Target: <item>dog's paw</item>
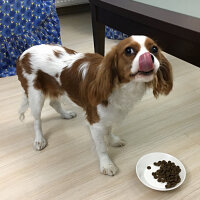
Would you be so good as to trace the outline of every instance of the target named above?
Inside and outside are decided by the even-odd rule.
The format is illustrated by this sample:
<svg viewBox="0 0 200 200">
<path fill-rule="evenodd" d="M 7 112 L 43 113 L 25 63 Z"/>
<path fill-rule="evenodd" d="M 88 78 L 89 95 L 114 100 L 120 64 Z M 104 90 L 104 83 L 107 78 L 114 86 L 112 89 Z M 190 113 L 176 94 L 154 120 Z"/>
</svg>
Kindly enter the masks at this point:
<svg viewBox="0 0 200 200">
<path fill-rule="evenodd" d="M 65 111 L 65 112 L 61 114 L 62 118 L 67 119 L 71 119 L 76 117 L 78 115 L 74 112 L 70 111 Z"/>
<path fill-rule="evenodd" d="M 114 135 L 114 136 L 111 137 L 109 142 L 112 147 L 120 147 L 125 146 L 126 143 L 125 140 L 124 140 L 119 137 Z"/>
<path fill-rule="evenodd" d="M 117 173 L 118 169 L 111 160 L 103 160 L 105 161 L 101 161 L 100 164 L 100 170 L 102 174 L 106 175 L 113 176 Z"/>
<path fill-rule="evenodd" d="M 43 149 L 47 146 L 47 143 L 45 139 L 43 138 L 39 139 L 35 139 L 34 144 L 33 145 L 35 150 L 39 151 Z"/>
</svg>

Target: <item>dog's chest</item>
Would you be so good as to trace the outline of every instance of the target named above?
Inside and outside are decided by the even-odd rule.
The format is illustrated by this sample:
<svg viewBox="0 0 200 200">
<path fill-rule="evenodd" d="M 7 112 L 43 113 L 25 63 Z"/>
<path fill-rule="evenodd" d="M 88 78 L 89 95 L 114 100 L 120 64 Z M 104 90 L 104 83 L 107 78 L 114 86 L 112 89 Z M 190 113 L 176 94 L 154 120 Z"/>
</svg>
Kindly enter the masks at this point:
<svg viewBox="0 0 200 200">
<path fill-rule="evenodd" d="M 102 120 L 109 125 L 109 124 L 116 123 L 124 119 L 124 118 L 132 108 L 136 102 L 137 103 L 142 98 L 145 92 L 145 84 L 143 83 L 127 83 L 129 84 L 125 84 L 119 88 L 115 89 L 110 96 L 108 100 L 109 102 L 110 103 L 106 106 L 100 105 L 98 107 L 98 113 L 101 119 Z"/>
</svg>

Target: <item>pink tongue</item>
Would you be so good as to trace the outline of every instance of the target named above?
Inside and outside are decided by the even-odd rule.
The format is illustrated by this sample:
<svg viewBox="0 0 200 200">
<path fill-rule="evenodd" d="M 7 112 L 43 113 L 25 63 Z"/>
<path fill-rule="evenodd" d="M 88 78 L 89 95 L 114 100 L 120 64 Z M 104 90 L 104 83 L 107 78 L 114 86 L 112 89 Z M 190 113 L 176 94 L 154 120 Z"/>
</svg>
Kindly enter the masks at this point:
<svg viewBox="0 0 200 200">
<path fill-rule="evenodd" d="M 149 72 L 149 71 L 153 70 L 153 64 L 151 56 L 149 52 L 147 52 L 143 54 L 139 57 L 139 71 L 145 72 Z"/>
</svg>

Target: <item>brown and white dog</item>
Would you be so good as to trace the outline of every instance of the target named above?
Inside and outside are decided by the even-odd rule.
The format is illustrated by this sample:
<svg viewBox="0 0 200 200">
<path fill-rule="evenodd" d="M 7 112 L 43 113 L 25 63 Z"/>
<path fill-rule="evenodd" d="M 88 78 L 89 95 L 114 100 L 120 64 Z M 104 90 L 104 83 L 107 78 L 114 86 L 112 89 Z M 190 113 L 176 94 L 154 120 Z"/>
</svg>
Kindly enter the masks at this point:
<svg viewBox="0 0 200 200">
<path fill-rule="evenodd" d="M 40 45 L 34 46 L 25 51 L 19 58 L 17 62 L 17 70 L 18 78 L 24 90 L 24 97 L 19 111 L 20 115 L 20 119 L 24 119 L 24 114 L 28 107 L 30 107 L 34 120 L 35 137 L 34 146 L 36 150 L 41 150 L 45 147 L 47 143 L 43 136 L 41 125 L 41 111 L 46 97 L 50 97 L 50 105 L 66 119 L 71 119 L 77 115 L 73 112 L 64 110 L 61 105 L 60 100 L 63 95 L 67 95 L 69 99 L 82 108 L 86 113 L 86 117 L 89 123 L 91 134 L 95 144 L 100 163 L 100 169 L 101 173 L 109 175 L 115 175 L 118 169 L 108 156 L 104 136 L 108 136 L 109 142 L 112 146 L 124 146 L 124 141 L 110 132 L 114 123 L 119 123 L 127 114 L 134 104 L 142 98 L 147 88 L 152 88 L 154 96 L 157 97 L 161 94 L 167 95 L 171 90 L 173 85 L 171 65 L 163 55 L 157 44 L 151 39 L 145 36 L 132 36 L 118 43 L 105 57 L 98 54 L 84 53 L 79 53 L 61 46 L 53 45 Z"/>
</svg>

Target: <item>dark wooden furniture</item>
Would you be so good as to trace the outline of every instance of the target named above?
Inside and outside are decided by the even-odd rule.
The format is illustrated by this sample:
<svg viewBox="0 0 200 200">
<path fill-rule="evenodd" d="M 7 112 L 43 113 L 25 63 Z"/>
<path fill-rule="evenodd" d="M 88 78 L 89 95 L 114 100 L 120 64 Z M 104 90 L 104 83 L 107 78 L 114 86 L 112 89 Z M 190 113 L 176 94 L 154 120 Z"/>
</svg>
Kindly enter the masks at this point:
<svg viewBox="0 0 200 200">
<path fill-rule="evenodd" d="M 182 14 L 168 10 L 129 0 L 90 0 L 92 16 L 93 34 L 94 40 L 94 44 L 95 52 L 99 53 L 104 55 L 105 31 L 105 25 L 107 25 L 129 35 L 133 35 L 137 34 L 142 35 L 146 35 L 154 39 L 162 48 L 166 52 L 188 62 L 200 67 L 200 19 L 192 16 Z"/>
</svg>

